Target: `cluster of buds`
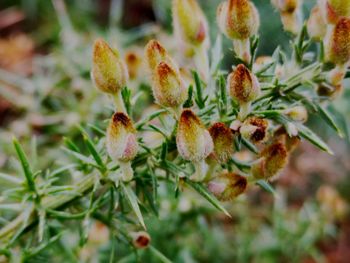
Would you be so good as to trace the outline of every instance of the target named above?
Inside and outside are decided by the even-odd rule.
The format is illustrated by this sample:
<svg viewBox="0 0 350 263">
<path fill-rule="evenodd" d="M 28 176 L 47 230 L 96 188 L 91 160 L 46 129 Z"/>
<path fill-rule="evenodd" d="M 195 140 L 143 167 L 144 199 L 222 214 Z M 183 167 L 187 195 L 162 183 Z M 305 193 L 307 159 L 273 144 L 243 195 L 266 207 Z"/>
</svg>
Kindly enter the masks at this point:
<svg viewBox="0 0 350 263">
<path fill-rule="evenodd" d="M 271 0 L 271 1 L 274 6 L 280 13 L 281 18 L 283 26 L 284 26 L 284 30 L 294 34 L 296 34 L 301 31 L 300 30 L 302 26 L 302 11 L 301 13 L 302 0 Z"/>
<path fill-rule="evenodd" d="M 196 0 L 172 0 L 172 7 L 173 23 L 175 36 L 178 41 L 180 47 L 184 48 L 186 54 L 194 58 L 195 65 L 204 80 L 208 82 L 209 76 L 209 64 L 208 60 L 209 34 L 208 23 L 202 10 Z"/>
<path fill-rule="evenodd" d="M 311 12 L 308 22 L 308 31 L 310 36 L 315 40 L 324 42 L 325 54 L 325 61 L 335 64 L 335 68 L 328 73 L 327 82 L 333 87 L 325 89 L 328 84 L 321 84 L 321 93 L 324 94 L 330 93 L 332 95 L 339 93 L 342 89 L 342 84 L 350 59 L 350 1 L 346 0 L 319 0 L 318 2 Z M 325 92 L 328 90 L 332 90 L 329 92 Z"/>
<path fill-rule="evenodd" d="M 206 166 L 205 160 L 213 150 L 214 146 L 213 141 L 211 137 L 209 132 L 202 123 L 200 119 L 189 109 L 185 109 L 182 113 L 179 120 L 178 124 L 178 128 L 176 138 L 177 148 L 179 153 L 183 159 L 190 161 L 194 164 L 195 168 L 195 172 L 192 176 L 191 179 L 195 181 L 203 181 L 205 177 L 206 173 Z"/>
<path fill-rule="evenodd" d="M 159 42 L 155 40 L 151 40 L 145 47 L 145 55 L 148 68 L 151 76 L 152 82 L 152 89 L 154 97 L 157 103 L 165 107 L 169 107 L 175 110 L 176 112 L 181 109 L 182 104 L 184 103 L 187 97 L 187 90 L 185 86 L 184 82 L 181 77 L 179 70 L 177 66 L 166 50 Z"/>
<path fill-rule="evenodd" d="M 137 154 L 138 150 L 138 144 L 136 135 L 136 131 L 130 118 L 124 113 L 120 112 L 116 112 L 113 116 L 109 124 L 107 131 L 106 139 L 107 151 L 112 160 L 118 162 L 120 166 L 121 172 L 121 179 L 127 182 L 133 179 L 133 171 L 131 167 L 131 162 Z"/>
<path fill-rule="evenodd" d="M 249 113 L 250 111 L 251 102 L 257 98 L 260 94 L 260 85 L 258 80 L 256 76 L 251 72 L 250 72 L 248 68 L 242 64 L 239 64 L 233 72 L 228 75 L 227 83 L 227 87 L 232 98 L 240 104 L 240 110 L 238 118 L 239 120 L 243 121 Z"/>
<path fill-rule="evenodd" d="M 250 38 L 257 33 L 260 25 L 260 21 L 259 14 L 254 4 L 248 0 L 228 0 L 219 4 L 217 11 L 217 21 L 220 31 L 233 41 L 234 49 L 238 57 L 244 61 L 249 63 L 251 59 L 250 44 Z"/>
<path fill-rule="evenodd" d="M 125 112 L 125 108 L 122 99 L 121 95 L 121 91 L 126 85 L 129 77 L 128 74 L 128 70 L 123 60 L 120 59 L 119 54 L 117 50 L 111 48 L 105 41 L 101 39 L 97 39 L 94 44 L 93 51 L 93 56 L 91 76 L 93 81 L 98 89 L 105 93 L 112 95 L 115 101 L 117 111 Z"/>
</svg>

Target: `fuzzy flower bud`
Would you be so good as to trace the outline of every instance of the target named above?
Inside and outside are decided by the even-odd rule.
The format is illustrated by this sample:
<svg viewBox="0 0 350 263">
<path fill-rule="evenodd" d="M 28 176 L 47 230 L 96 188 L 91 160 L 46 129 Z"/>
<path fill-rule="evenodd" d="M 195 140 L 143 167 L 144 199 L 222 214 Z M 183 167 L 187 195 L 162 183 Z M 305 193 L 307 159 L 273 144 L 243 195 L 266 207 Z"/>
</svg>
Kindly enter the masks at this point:
<svg viewBox="0 0 350 263">
<path fill-rule="evenodd" d="M 239 64 L 233 72 L 229 74 L 227 81 L 228 88 L 230 93 L 231 97 L 239 103 L 241 107 L 240 118 L 244 118 L 250 109 L 250 103 L 258 97 L 260 93 L 260 85 L 256 76 L 249 71 L 243 64 Z"/>
<path fill-rule="evenodd" d="M 181 40 L 192 45 L 198 45 L 204 43 L 208 38 L 208 25 L 205 17 L 201 9 L 196 0 L 173 0 L 172 10 L 173 14 L 173 22 L 175 30 L 176 35 L 181 38 Z"/>
<path fill-rule="evenodd" d="M 180 155 L 186 160 L 192 161 L 195 166 L 196 171 L 192 178 L 193 180 L 200 181 L 204 180 L 205 174 L 205 168 L 206 170 L 204 159 L 207 158 L 214 148 L 213 141 L 208 130 L 204 126 L 198 117 L 189 109 L 185 109 L 182 113 L 179 120 L 177 133 L 176 138 L 177 148 Z"/>
<path fill-rule="evenodd" d="M 236 197 L 244 192 L 245 192 L 247 185 L 247 179 L 244 177 L 240 175 L 233 173 L 223 173 L 208 183 L 208 190 L 218 198 L 218 200 L 223 201 L 230 201 L 234 199 Z"/>
<path fill-rule="evenodd" d="M 271 2 L 280 13 L 283 26 L 284 26 L 284 30 L 285 30 L 294 34 L 296 34 L 299 32 L 302 25 L 302 19 L 301 8 L 302 0 L 272 0 Z"/>
<path fill-rule="evenodd" d="M 127 66 L 130 79 L 136 79 L 139 74 L 140 69 L 142 64 L 142 59 L 139 54 L 134 51 L 130 51 L 125 54 L 125 61 Z"/>
<path fill-rule="evenodd" d="M 274 133 L 274 141 L 282 143 L 286 148 L 289 153 L 294 151 L 300 143 L 301 139 L 297 136 L 289 136 L 289 135 L 286 130 L 282 125 L 281 127 L 277 129 Z"/>
<path fill-rule="evenodd" d="M 319 5 L 316 5 L 311 11 L 311 13 L 307 23 L 307 27 L 309 36 L 313 39 L 317 41 L 321 41 L 325 37 L 327 30 L 327 24 L 325 20 Z"/>
<path fill-rule="evenodd" d="M 340 18 L 345 17 L 350 17 L 350 1 L 348 0 L 321 0 L 321 7 L 325 10 L 326 16 L 328 23 L 335 24 L 339 21 Z"/>
<path fill-rule="evenodd" d="M 260 21 L 259 14 L 254 4 L 247 0 L 228 0 L 219 4 L 217 11 L 217 22 L 220 30 L 224 34 L 229 38 L 233 40 L 234 49 L 239 58 L 249 63 L 251 58 L 250 49 L 250 43 L 249 38 L 257 33 L 260 25 Z"/>
<path fill-rule="evenodd" d="M 124 87 L 125 87 L 128 80 L 128 71 L 126 66 L 122 60 L 119 57 L 118 53 L 109 46 L 105 41 L 101 39 L 97 39 L 94 44 L 93 51 L 93 59 L 91 76 L 97 88 L 103 92 L 113 94 L 117 94 Z"/>
<path fill-rule="evenodd" d="M 212 152 L 213 148 L 213 141 L 208 130 L 204 126 L 198 117 L 189 109 L 184 109 L 181 115 L 178 126 L 177 136 L 176 138 L 178 150 L 180 154 L 185 160 L 194 161 L 199 161 L 205 159 Z"/>
<path fill-rule="evenodd" d="M 151 238 L 147 232 L 143 231 L 138 231 L 140 232 L 132 232 L 130 235 L 132 239 L 133 244 L 136 248 L 141 249 L 147 248 L 149 245 L 151 241 Z"/>
<path fill-rule="evenodd" d="M 247 139 L 251 141 L 256 144 L 265 141 L 267 137 L 268 123 L 269 122 L 265 119 L 255 117 L 251 117 L 247 119 L 246 119 L 242 125 L 239 130 L 241 135 L 246 139 Z"/>
<path fill-rule="evenodd" d="M 229 0 L 220 4 L 217 10 L 217 21 L 220 29 L 228 38 L 233 39 L 247 39 L 257 33 L 260 23 L 259 14 L 254 4 L 247 0 Z"/>
<path fill-rule="evenodd" d="M 136 136 L 136 131 L 129 117 L 125 114 L 121 112 L 118 112 L 113 115 L 112 119 L 109 124 L 107 131 L 106 141 L 107 147 L 107 151 L 112 160 L 119 162 L 122 172 L 122 176 L 124 181 L 130 181 L 133 176 L 133 172 L 130 166 L 130 161 L 134 159 L 138 151 L 138 144 Z"/>
<path fill-rule="evenodd" d="M 341 18 L 333 28 L 329 31 L 325 40 L 326 57 L 328 61 L 338 65 L 343 65 L 349 62 L 350 58 L 350 18 Z"/>
<path fill-rule="evenodd" d="M 303 106 L 296 106 L 289 109 L 284 110 L 284 114 L 288 116 L 288 117 L 294 121 L 298 122 L 302 122 L 302 123 L 306 122 L 308 117 L 308 113 L 305 107 Z"/>
<path fill-rule="evenodd" d="M 153 83 L 152 87 L 153 93 L 157 103 L 163 106 L 168 107 L 177 108 L 181 106 L 185 101 L 187 97 L 187 91 L 183 81 L 182 80 L 179 72 L 170 65 L 165 62 L 160 62 L 156 67 L 154 72 Z"/>
<path fill-rule="evenodd" d="M 260 156 L 261 158 L 256 161 L 252 166 L 251 171 L 253 176 L 258 179 L 268 179 L 276 175 L 284 168 L 288 161 L 288 151 L 284 143 L 277 141 L 268 146 L 261 152 Z"/>
<path fill-rule="evenodd" d="M 147 66 L 148 67 L 150 72 L 153 73 L 153 72 L 156 68 L 160 62 L 165 62 L 173 66 L 174 68 L 174 63 L 172 59 L 169 55 L 166 49 L 156 40 L 150 40 L 146 46 L 145 49 L 145 55 Z"/>
<path fill-rule="evenodd" d="M 225 163 L 230 159 L 233 154 L 234 150 L 234 139 L 233 134 L 230 128 L 225 125 L 224 123 L 219 123 L 219 122 L 214 124 L 209 128 L 209 132 L 213 140 L 214 146 L 214 150 L 212 154 L 215 159 L 216 160 L 220 163 Z"/>
</svg>

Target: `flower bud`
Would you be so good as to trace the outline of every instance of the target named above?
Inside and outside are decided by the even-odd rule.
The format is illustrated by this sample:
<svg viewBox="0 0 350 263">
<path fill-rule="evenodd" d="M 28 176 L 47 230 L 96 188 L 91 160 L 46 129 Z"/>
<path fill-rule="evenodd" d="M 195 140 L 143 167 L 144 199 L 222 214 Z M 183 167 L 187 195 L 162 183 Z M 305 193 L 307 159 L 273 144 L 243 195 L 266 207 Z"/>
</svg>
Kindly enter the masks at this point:
<svg viewBox="0 0 350 263">
<path fill-rule="evenodd" d="M 297 147 L 300 143 L 301 139 L 297 136 L 290 136 L 287 132 L 285 128 L 286 127 L 281 126 L 281 127 L 277 129 L 274 133 L 274 140 L 275 142 L 279 142 L 285 145 L 286 148 L 289 153 L 293 152 Z"/>
<path fill-rule="evenodd" d="M 186 160 L 194 162 L 200 161 L 205 159 L 212 152 L 214 147 L 212 138 L 209 133 L 200 120 L 190 109 L 184 109 L 180 117 L 178 127 L 176 139 L 177 147 L 179 154 Z"/>
<path fill-rule="evenodd" d="M 151 238 L 147 232 L 143 231 L 138 231 L 140 232 L 134 232 L 130 234 L 134 246 L 139 249 L 143 249 L 148 247 L 151 241 Z"/>
<path fill-rule="evenodd" d="M 173 0 L 172 10 L 173 14 L 173 23 L 175 31 L 175 34 L 179 36 L 181 40 L 192 45 L 198 45 L 204 43 L 208 38 L 208 26 L 207 21 L 201 9 L 196 0 Z"/>
<path fill-rule="evenodd" d="M 271 0 L 272 3 L 275 7 L 277 9 L 281 12 L 286 12 L 291 13 L 295 11 L 299 5 L 299 0 Z"/>
<path fill-rule="evenodd" d="M 118 53 L 109 46 L 105 41 L 101 39 L 97 39 L 94 44 L 93 51 L 93 59 L 91 76 L 97 88 L 104 92 L 112 94 L 117 94 L 121 89 L 125 87 L 128 80 L 128 73 L 127 68 L 123 61 L 119 57 Z"/>
<path fill-rule="evenodd" d="M 236 197 L 244 192 L 245 192 L 247 185 L 247 179 L 243 176 L 233 173 L 223 173 L 208 183 L 208 190 L 218 198 L 218 200 L 223 201 L 230 201 Z"/>
<path fill-rule="evenodd" d="M 326 11 L 326 16 L 328 23 L 335 24 L 339 21 L 340 18 L 345 17 L 350 17 L 350 1 L 348 0 L 322 0 L 321 3 L 322 3 L 321 7 Z"/>
<path fill-rule="evenodd" d="M 288 117 L 294 121 L 301 122 L 303 123 L 307 121 L 308 115 L 308 113 L 305 107 L 303 106 L 296 106 L 289 109 L 284 110 L 284 114 L 288 116 Z"/>
<path fill-rule="evenodd" d="M 174 69 L 171 65 L 164 62 L 160 62 L 156 67 L 154 73 L 152 89 L 153 90 L 153 94 L 157 103 L 163 106 L 168 107 L 177 108 L 181 106 L 185 101 L 187 97 L 187 91 L 183 81 L 182 80 L 178 71 Z"/>
<path fill-rule="evenodd" d="M 319 5 L 316 5 L 311 11 L 311 13 L 307 23 L 307 27 L 309 36 L 313 39 L 317 41 L 321 41 L 325 37 L 327 30 L 327 24 L 321 11 Z"/>
<path fill-rule="evenodd" d="M 106 141 L 107 139 L 107 150 L 112 160 L 128 161 L 132 160 L 136 156 L 138 149 L 138 145 L 136 135 L 136 131 L 129 117 L 125 114 L 121 112 L 116 112 L 113 116 L 108 127 Z"/>
<path fill-rule="evenodd" d="M 343 89 L 344 89 L 342 84 L 333 85 L 326 83 L 320 83 L 317 88 L 317 93 L 319 96 L 326 97 L 333 99 L 339 96 L 343 91 Z"/>
<path fill-rule="evenodd" d="M 260 22 L 259 18 L 259 14 L 254 4 L 247 0 L 228 0 L 221 3 L 217 10 L 217 22 L 221 32 L 225 34 L 228 38 L 233 39 L 241 39 L 239 40 L 247 39 L 256 34 L 259 28 Z"/>
<path fill-rule="evenodd" d="M 256 76 L 249 71 L 243 64 L 239 64 L 233 72 L 229 74 L 227 82 L 230 94 L 232 98 L 236 100 L 241 104 L 247 103 L 253 101 L 259 96 L 260 92 L 260 85 Z"/>
<path fill-rule="evenodd" d="M 130 79 L 136 79 L 139 74 L 140 69 L 142 64 L 142 59 L 139 54 L 134 51 L 130 51 L 126 53 L 125 57 L 125 61 L 127 66 Z"/>
<path fill-rule="evenodd" d="M 165 62 L 174 67 L 175 67 L 174 63 L 172 59 L 169 55 L 165 48 L 156 40 L 150 40 L 146 46 L 145 49 L 145 54 L 146 62 L 150 72 L 153 73 L 153 72 L 159 64 L 161 62 Z"/>
<path fill-rule="evenodd" d="M 251 117 L 247 119 L 246 119 L 240 128 L 240 133 L 244 138 L 249 140 L 256 144 L 265 141 L 267 137 L 268 121 L 265 119 L 255 117 Z"/>
<path fill-rule="evenodd" d="M 341 18 L 333 28 L 329 32 L 325 40 L 326 58 L 328 61 L 338 65 L 342 65 L 348 63 L 350 59 L 350 18 Z"/>
<path fill-rule="evenodd" d="M 233 154 L 234 150 L 234 139 L 233 134 L 230 128 L 229 128 L 223 123 L 218 122 L 214 124 L 209 128 L 209 132 L 212 138 L 214 145 L 214 149 L 212 154 L 215 159 L 220 163 L 225 163 L 230 159 Z"/>
<path fill-rule="evenodd" d="M 271 2 L 280 13 L 283 26 L 284 26 L 284 30 L 290 32 L 294 34 L 296 34 L 300 31 L 302 24 L 301 3 L 303 2 L 300 0 L 272 0 Z"/>
<path fill-rule="evenodd" d="M 252 166 L 251 171 L 253 176 L 258 179 L 268 179 L 276 175 L 284 168 L 287 163 L 288 159 L 288 152 L 286 147 L 284 143 L 277 141 L 269 145 L 261 152 L 260 156 L 261 158 L 256 161 Z"/>
</svg>

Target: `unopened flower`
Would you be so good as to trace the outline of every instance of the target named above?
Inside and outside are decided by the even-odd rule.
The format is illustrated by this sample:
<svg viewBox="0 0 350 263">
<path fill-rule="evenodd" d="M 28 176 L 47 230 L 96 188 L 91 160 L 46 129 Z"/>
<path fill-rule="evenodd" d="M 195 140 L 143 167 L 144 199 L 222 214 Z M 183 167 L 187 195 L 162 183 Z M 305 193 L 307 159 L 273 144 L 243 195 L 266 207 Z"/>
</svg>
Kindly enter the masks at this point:
<svg viewBox="0 0 350 263">
<path fill-rule="evenodd" d="M 250 50 L 249 38 L 257 33 L 260 25 L 260 21 L 259 14 L 254 4 L 248 0 L 228 0 L 219 4 L 217 11 L 217 22 L 220 30 L 224 34 L 230 39 L 234 40 L 234 47 L 235 51 L 240 58 L 249 63 L 251 57 Z"/>
<path fill-rule="evenodd" d="M 259 28 L 260 23 L 259 18 L 259 14 L 254 4 L 248 0 L 228 0 L 220 4 L 217 10 L 217 21 L 220 29 L 228 38 L 233 39 L 247 39 L 256 34 Z"/>
<path fill-rule="evenodd" d="M 299 32 L 302 25 L 302 20 L 301 7 L 302 1 L 300 0 L 272 0 L 271 2 L 280 13 L 283 26 L 284 26 L 284 30 L 285 30 L 294 34 L 296 34 Z"/>
<path fill-rule="evenodd" d="M 333 99 L 339 96 L 343 91 L 343 86 L 341 83 L 336 85 L 332 85 L 324 82 L 322 83 L 320 83 L 317 87 L 317 93 L 319 96 L 326 97 Z"/>
<path fill-rule="evenodd" d="M 329 31 L 325 40 L 326 59 L 330 62 L 339 65 L 343 65 L 349 62 L 350 58 L 350 18 L 341 18 L 331 30 Z"/>
<path fill-rule="evenodd" d="M 316 5 L 311 11 L 307 24 L 308 33 L 311 38 L 317 41 L 321 41 L 325 37 L 327 30 L 327 24 L 322 13 L 322 11 L 319 5 Z"/>
<path fill-rule="evenodd" d="M 288 151 L 284 143 L 280 142 L 281 141 L 276 141 L 269 145 L 264 148 L 260 155 L 260 159 L 257 160 L 252 166 L 251 171 L 253 176 L 258 179 L 268 179 L 276 175 L 284 168 L 288 161 Z"/>
<path fill-rule="evenodd" d="M 93 59 L 91 76 L 97 88 L 104 92 L 112 94 L 117 94 L 121 89 L 125 87 L 128 79 L 128 73 L 127 68 L 125 64 L 119 57 L 117 51 L 112 49 L 105 41 L 101 39 L 97 39 L 94 44 L 93 51 Z"/>
<path fill-rule="evenodd" d="M 134 159 L 137 154 L 138 150 L 138 144 L 136 136 L 136 131 L 129 117 L 125 114 L 121 112 L 116 112 L 113 116 L 109 124 L 107 131 L 106 141 L 107 147 L 107 151 L 112 160 L 118 161 L 122 171 L 122 177 L 124 181 L 130 181 L 133 176 L 133 172 L 130 166 L 130 161 Z"/>
<path fill-rule="evenodd" d="M 320 1 L 321 7 L 325 12 L 326 18 L 327 18 L 327 22 L 332 24 L 336 24 L 339 20 L 340 19 L 344 17 L 350 17 L 350 1 L 348 0 L 322 0 Z"/>
<path fill-rule="evenodd" d="M 212 154 L 215 159 L 216 160 L 220 163 L 226 163 L 231 157 L 234 151 L 234 139 L 233 134 L 230 128 L 228 127 L 223 123 L 218 122 L 214 124 L 209 128 L 209 132 L 213 140 L 214 145 L 214 149 Z"/>
<path fill-rule="evenodd" d="M 182 113 L 179 120 L 177 133 L 176 138 L 177 148 L 179 153 L 185 160 L 192 161 L 196 168 L 196 172 L 192 178 L 194 180 L 200 181 L 204 179 L 205 173 L 205 166 L 204 159 L 207 158 L 214 148 L 213 141 L 208 130 L 204 126 L 198 117 L 189 109 L 185 109 Z"/>
<path fill-rule="evenodd" d="M 289 153 L 293 152 L 297 147 L 300 143 L 301 139 L 297 136 L 295 136 L 289 135 L 285 128 L 286 127 L 281 126 L 274 132 L 273 137 L 275 142 L 279 142 L 283 144 L 286 148 Z"/>
<path fill-rule="evenodd" d="M 148 247 L 151 241 L 151 237 L 150 236 L 147 232 L 143 231 L 138 231 L 140 232 L 132 232 L 130 235 L 132 239 L 132 242 L 135 247 L 139 249 L 143 249 Z"/>
<path fill-rule="evenodd" d="M 208 190 L 218 198 L 218 200 L 223 201 L 229 201 L 233 199 L 239 195 L 245 192 L 247 185 L 247 179 L 243 176 L 233 173 L 222 173 L 214 179 L 208 183 Z"/>
<path fill-rule="evenodd" d="M 248 112 L 249 111 L 250 103 L 258 97 L 260 93 L 260 85 L 258 80 L 255 75 L 250 72 L 243 64 L 239 64 L 233 72 L 229 74 L 227 82 L 228 87 L 231 97 L 239 103 L 241 107 L 243 119 Z"/>
<path fill-rule="evenodd" d="M 306 122 L 308 117 L 308 113 L 305 107 L 303 106 L 297 106 L 284 110 L 284 114 L 288 116 L 288 117 L 294 121 L 301 122 Z"/>
<path fill-rule="evenodd" d="M 174 67 L 175 67 L 174 63 L 172 59 L 165 48 L 156 40 L 150 40 L 146 46 L 145 49 L 145 55 L 146 63 L 150 72 L 153 73 L 153 72 L 159 64 L 161 62 L 165 62 L 170 65 Z"/>
<path fill-rule="evenodd" d="M 156 67 L 154 72 L 152 88 L 154 97 L 155 97 L 157 103 L 163 106 L 168 107 L 177 108 L 181 106 L 185 101 L 187 97 L 187 90 L 178 71 L 174 69 L 171 65 L 164 62 L 160 62 Z"/>
<path fill-rule="evenodd" d="M 254 143 L 259 143 L 265 141 L 267 137 L 268 123 L 269 122 L 265 119 L 254 117 L 248 117 L 241 126 L 239 130 L 242 137 L 251 141 Z"/>
<path fill-rule="evenodd" d="M 139 74 L 140 69 L 142 65 L 142 59 L 138 53 L 134 51 L 130 51 L 125 54 L 125 61 L 127 66 L 130 79 L 136 79 Z"/>
<path fill-rule="evenodd" d="M 329 72 L 328 73 L 327 79 L 330 84 L 334 86 L 338 86 L 343 84 L 342 83 L 346 75 L 347 70 L 348 66 L 348 63 L 344 64 L 337 64 L 334 69 L 333 69 Z"/>
<path fill-rule="evenodd" d="M 201 9 L 196 0 L 173 0 L 172 8 L 173 16 L 173 22 L 176 35 L 181 38 L 181 40 L 186 42 L 192 45 L 199 45 L 208 40 L 208 26 L 207 21 Z"/>
</svg>

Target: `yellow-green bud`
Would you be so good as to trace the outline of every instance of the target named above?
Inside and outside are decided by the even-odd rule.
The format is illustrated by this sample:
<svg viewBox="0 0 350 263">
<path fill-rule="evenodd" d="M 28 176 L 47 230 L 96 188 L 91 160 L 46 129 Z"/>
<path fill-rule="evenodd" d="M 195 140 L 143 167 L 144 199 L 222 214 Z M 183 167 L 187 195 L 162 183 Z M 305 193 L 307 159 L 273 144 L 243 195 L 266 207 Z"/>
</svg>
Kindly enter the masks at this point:
<svg viewBox="0 0 350 263">
<path fill-rule="evenodd" d="M 325 20 L 319 5 L 316 5 L 311 11 L 307 24 L 308 33 L 311 38 L 317 41 L 321 41 L 325 37 L 327 30 L 327 24 Z"/>
<path fill-rule="evenodd" d="M 132 160 L 136 155 L 138 151 L 138 145 L 136 135 L 136 131 L 129 117 L 124 113 L 120 112 L 116 112 L 113 116 L 108 126 L 106 139 L 107 145 L 107 150 L 112 160 L 117 160 L 126 162 Z"/>
<path fill-rule="evenodd" d="M 341 18 L 331 30 L 329 31 L 325 40 L 326 58 L 328 61 L 338 65 L 342 65 L 348 63 L 350 59 L 350 18 Z"/>
<path fill-rule="evenodd" d="M 180 73 L 176 70 L 169 64 L 165 62 L 160 62 L 156 67 L 154 72 L 152 90 L 157 103 L 163 106 L 168 107 L 177 108 L 181 106 L 185 101 L 187 97 L 187 90 L 181 78 Z"/>
<path fill-rule="evenodd" d="M 284 143 L 277 141 L 268 146 L 261 152 L 260 156 L 261 158 L 256 161 L 252 166 L 251 171 L 253 176 L 258 179 L 268 179 L 276 175 L 284 168 L 288 161 L 288 151 Z"/>
<path fill-rule="evenodd" d="M 93 59 L 91 76 L 97 88 L 104 92 L 112 94 L 117 94 L 122 88 L 126 86 L 128 79 L 128 71 L 126 66 L 124 62 L 120 59 L 118 54 L 115 50 L 111 49 L 109 45 L 105 41 L 101 39 L 97 39 L 94 44 L 93 51 Z"/>
<path fill-rule="evenodd" d="M 350 1 L 348 0 L 322 0 L 320 1 L 321 5 L 321 9 L 322 7 L 326 12 L 326 16 L 328 23 L 335 24 L 339 21 L 340 18 L 346 17 L 350 17 Z"/>
<path fill-rule="evenodd" d="M 212 152 L 214 147 L 212 139 L 209 132 L 202 123 L 200 119 L 189 109 L 185 109 L 182 113 L 179 120 L 177 134 L 176 138 L 178 153 L 186 160 L 197 162 L 203 160 Z"/>
<path fill-rule="evenodd" d="M 221 32 L 225 34 L 228 38 L 233 39 L 241 39 L 239 40 L 247 39 L 257 33 L 260 24 L 259 15 L 258 11 L 253 3 L 247 0 L 228 0 L 219 4 L 217 11 L 217 22 Z"/>
<path fill-rule="evenodd" d="M 193 45 L 198 45 L 204 43 L 208 38 L 208 26 L 207 21 L 201 9 L 196 0 L 173 0 L 172 8 L 173 18 L 173 23 L 176 35 L 177 35 L 186 43 Z"/>
<path fill-rule="evenodd" d="M 214 146 L 214 150 L 212 154 L 216 161 L 220 163 L 225 163 L 230 159 L 234 152 L 234 139 L 233 134 L 230 128 L 228 127 L 223 123 L 218 122 L 214 124 L 209 128 L 209 132 L 213 140 Z"/>
<path fill-rule="evenodd" d="M 280 13 L 283 26 L 284 26 L 284 30 L 290 32 L 294 34 L 296 34 L 300 31 L 302 24 L 302 17 L 301 10 L 302 0 L 272 0 L 271 2 Z"/>
<path fill-rule="evenodd" d="M 150 72 L 153 73 L 153 72 L 159 64 L 161 62 L 165 62 L 172 66 L 173 67 L 175 67 L 174 63 L 172 59 L 165 48 L 156 40 L 150 40 L 146 46 L 145 49 L 145 55 L 146 63 Z"/>
<path fill-rule="evenodd" d="M 256 76 L 249 71 L 247 67 L 240 63 L 233 72 L 229 74 L 227 82 L 228 87 L 231 97 L 237 101 L 241 104 L 245 104 L 254 100 L 259 96 L 260 92 L 260 85 Z"/>
<path fill-rule="evenodd" d="M 308 113 L 305 107 L 303 106 L 296 106 L 289 109 L 284 110 L 284 114 L 288 116 L 288 117 L 294 121 L 301 122 L 306 122 L 308 117 Z"/>
<path fill-rule="evenodd" d="M 233 173 L 222 173 L 214 179 L 208 183 L 208 190 L 218 198 L 218 200 L 223 201 L 230 201 L 241 194 L 244 193 L 247 187 L 247 179 L 243 176 Z"/>
</svg>

